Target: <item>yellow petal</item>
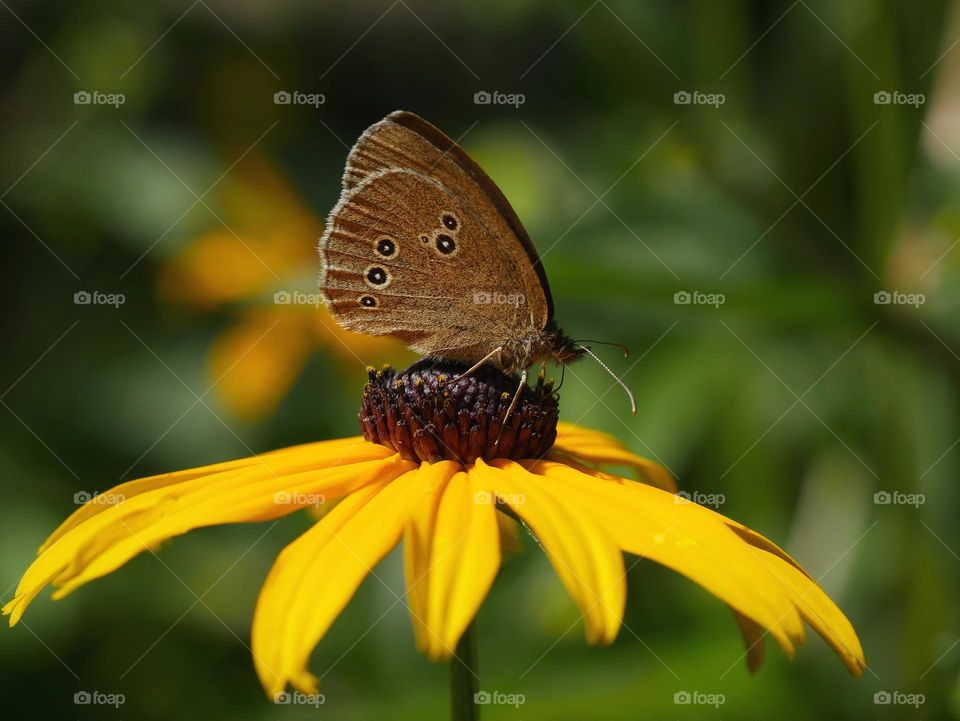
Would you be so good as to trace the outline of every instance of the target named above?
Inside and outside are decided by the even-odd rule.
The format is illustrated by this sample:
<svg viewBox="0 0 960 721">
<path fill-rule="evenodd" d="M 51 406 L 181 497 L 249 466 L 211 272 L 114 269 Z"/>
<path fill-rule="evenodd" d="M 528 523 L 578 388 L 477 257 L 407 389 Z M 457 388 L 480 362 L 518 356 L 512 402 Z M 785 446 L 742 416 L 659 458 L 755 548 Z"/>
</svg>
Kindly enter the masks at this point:
<svg viewBox="0 0 960 721">
<path fill-rule="evenodd" d="M 866 666 L 863 650 L 852 624 L 803 567 L 776 544 L 750 528 L 705 508 L 705 512 L 716 515 L 738 535 L 757 550 L 760 559 L 779 580 L 789 589 L 804 620 L 814 628 L 838 654 L 853 676 L 861 676 Z"/>
<path fill-rule="evenodd" d="M 851 623 L 837 606 L 803 569 L 766 550 L 751 546 L 758 559 L 767 569 L 788 591 L 801 616 L 836 652 L 852 675 L 860 677 L 867 666 L 861 644 Z"/>
<path fill-rule="evenodd" d="M 416 646 L 423 653 L 428 653 L 430 645 L 429 630 L 427 623 L 429 590 L 427 577 L 430 566 L 431 545 L 438 507 L 444 489 L 449 480 L 461 467 L 457 463 L 446 461 L 434 464 L 423 464 L 417 472 L 415 492 L 421 501 L 411 506 L 409 519 L 404 535 L 404 566 L 406 581 L 407 604 L 413 627 Z"/>
<path fill-rule="evenodd" d="M 562 464 L 543 461 L 525 463 L 533 472 L 544 475 L 557 494 L 566 497 L 571 505 L 603 526 L 623 550 L 655 561 L 685 575 L 717 596 L 737 611 L 768 629 L 790 656 L 794 645 L 803 641 L 804 633 L 800 616 L 787 588 L 760 560 L 755 549 L 741 539 L 713 515 L 702 513 L 702 507 L 645 484 L 623 480 L 619 482 L 601 482 Z"/>
<path fill-rule="evenodd" d="M 616 465 L 629 467 L 635 470 L 643 481 L 662 489 L 672 492 L 677 490 L 676 482 L 667 470 L 658 464 L 631 452 L 616 438 L 600 431 L 588 429 L 566 422 L 560 421 L 557 426 L 557 437 L 553 447 L 556 460 L 564 461 L 563 456 L 571 456 L 576 460 L 591 466 Z"/>
<path fill-rule="evenodd" d="M 365 443 L 313 452 L 307 446 L 258 457 L 260 462 L 164 485 L 160 482 L 150 490 L 139 489 L 137 494 L 72 524 L 67 530 L 58 531 L 59 537 L 45 549 L 26 571 L 19 584 L 15 598 L 3 608 L 3 613 L 11 615 L 11 625 L 17 622 L 28 604 L 50 582 L 59 588 L 54 598 L 60 598 L 84 583 L 113 571 L 134 556 L 170 538 L 199 527 L 228 523 L 268 520 L 340 496 L 373 482 L 395 477 L 415 466 L 372 444 Z"/>
<path fill-rule="evenodd" d="M 316 680 L 307 670 L 309 655 L 373 566 L 398 543 L 412 506 L 422 501 L 416 490 L 417 473 L 407 473 L 389 482 L 370 485 L 348 496 L 322 520 L 281 552 L 261 589 L 254 616 L 252 631 L 252 648 L 257 673 L 267 694 L 272 696 L 283 691 L 288 683 L 305 692 L 316 690 Z"/>
<path fill-rule="evenodd" d="M 148 491 L 166 487 L 198 478 L 212 476 L 227 471 L 251 467 L 259 467 L 269 474 L 288 472 L 293 468 L 320 468 L 388 457 L 393 452 L 384 447 L 367 442 L 360 436 L 303 444 L 243 458 L 170 473 L 160 474 L 123 483 L 98 495 L 72 513 L 50 536 L 38 550 L 42 552 L 66 532 L 91 517 L 108 509 L 117 503 Z"/>
<path fill-rule="evenodd" d="M 519 464 L 501 459 L 489 465 L 478 459 L 470 473 L 471 477 L 490 488 L 500 502 L 505 503 L 530 526 L 562 581 L 578 605 L 585 620 L 588 643 L 611 643 L 615 638 L 621 624 L 626 592 L 625 574 L 621 552 L 605 529 L 544 478 L 528 472 Z"/>
<path fill-rule="evenodd" d="M 477 612 L 500 566 L 499 530 L 496 508 L 490 490 L 463 472 L 457 472 L 460 466 L 450 461 L 422 467 L 419 473 L 424 500 L 412 513 L 404 540 L 406 562 L 408 597 L 419 648 L 434 660 L 445 660 L 451 656 L 460 637 Z"/>
</svg>

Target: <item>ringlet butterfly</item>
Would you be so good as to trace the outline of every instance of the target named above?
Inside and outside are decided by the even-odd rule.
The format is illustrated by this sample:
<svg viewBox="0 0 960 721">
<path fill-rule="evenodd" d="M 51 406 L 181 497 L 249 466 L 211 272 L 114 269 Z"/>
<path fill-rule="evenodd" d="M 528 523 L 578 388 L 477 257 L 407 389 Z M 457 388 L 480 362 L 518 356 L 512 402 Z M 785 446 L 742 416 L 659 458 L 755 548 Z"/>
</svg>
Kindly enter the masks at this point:
<svg viewBox="0 0 960 721">
<path fill-rule="evenodd" d="M 589 353 L 628 393 L 635 413 L 631 391 L 586 347 L 572 340 L 556 325 L 548 282 L 539 256 L 515 212 L 500 189 L 454 140 L 413 112 L 395 111 L 363 132 L 347 156 L 340 199 L 330 213 L 319 246 L 321 265 L 319 287 L 338 324 L 351 331 L 395 337 L 419 353 L 473 364 L 466 375 L 488 362 L 508 373 L 521 373 L 515 403 L 526 380 L 529 365 L 551 361 L 565 365 Z"/>
</svg>

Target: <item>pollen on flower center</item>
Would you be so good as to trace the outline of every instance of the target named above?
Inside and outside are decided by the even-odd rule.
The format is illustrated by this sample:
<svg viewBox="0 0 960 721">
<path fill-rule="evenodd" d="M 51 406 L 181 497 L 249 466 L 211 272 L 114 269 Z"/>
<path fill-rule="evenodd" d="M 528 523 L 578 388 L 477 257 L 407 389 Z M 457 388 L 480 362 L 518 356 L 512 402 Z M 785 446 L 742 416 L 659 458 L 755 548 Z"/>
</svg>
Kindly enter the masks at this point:
<svg viewBox="0 0 960 721">
<path fill-rule="evenodd" d="M 359 416 L 362 433 L 366 440 L 392 448 L 409 460 L 422 461 L 454 460 L 468 465 L 478 458 L 536 458 L 545 455 L 557 438 L 558 400 L 551 382 L 539 377 L 534 387 L 525 386 L 516 405 L 504 424 L 504 420 L 520 380 L 486 364 L 467 376 L 459 377 L 471 366 L 460 362 L 428 358 L 420 361 L 400 373 L 389 367 L 379 370 L 370 369 Z"/>
</svg>

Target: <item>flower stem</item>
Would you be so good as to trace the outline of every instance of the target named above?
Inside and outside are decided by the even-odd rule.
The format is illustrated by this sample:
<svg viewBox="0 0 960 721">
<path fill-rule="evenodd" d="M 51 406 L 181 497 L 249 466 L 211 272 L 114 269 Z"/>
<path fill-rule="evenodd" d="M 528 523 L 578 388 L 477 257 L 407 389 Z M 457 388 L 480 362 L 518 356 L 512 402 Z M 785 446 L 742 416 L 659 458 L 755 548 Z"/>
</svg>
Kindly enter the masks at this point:
<svg viewBox="0 0 960 721">
<path fill-rule="evenodd" d="M 453 721 L 478 721 L 480 717 L 479 708 L 475 701 L 479 681 L 477 661 L 476 640 L 473 621 L 467 627 L 456 646 L 455 653 L 450 663 L 451 717 Z"/>
</svg>

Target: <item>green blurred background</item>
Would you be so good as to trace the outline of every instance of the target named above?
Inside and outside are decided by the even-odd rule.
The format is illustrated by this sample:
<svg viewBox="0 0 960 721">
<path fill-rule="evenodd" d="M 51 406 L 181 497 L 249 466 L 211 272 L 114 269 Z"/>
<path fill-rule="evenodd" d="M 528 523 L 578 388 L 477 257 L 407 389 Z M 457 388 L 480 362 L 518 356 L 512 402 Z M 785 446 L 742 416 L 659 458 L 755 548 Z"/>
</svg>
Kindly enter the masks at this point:
<svg viewBox="0 0 960 721">
<path fill-rule="evenodd" d="M 573 336 L 626 342 L 632 357 L 600 349 L 639 396 L 637 417 L 600 369 L 587 362 L 567 370 L 562 396 L 562 416 L 612 433 L 672 469 L 685 491 L 723 496 L 719 510 L 780 542 L 818 578 L 860 632 L 870 669 L 854 681 L 815 634 L 791 663 L 769 643 L 766 667 L 750 677 L 734 621 L 723 605 L 689 582 L 647 562 L 630 570 L 626 627 L 612 649 L 586 647 L 575 608 L 533 544 L 506 564 L 479 616 L 482 688 L 526 696 L 522 707 L 487 706 L 487 719 L 836 718 L 960 718 L 958 466 L 960 462 L 960 319 L 960 6 L 939 2 L 447 2 L 232 2 L 3 2 L 0 12 L 0 213 L 3 309 L 0 572 L 5 600 L 44 536 L 74 508 L 74 493 L 103 491 L 119 481 L 311 440 L 353 434 L 365 362 L 410 362 L 402 348 L 333 332 L 319 309 L 273 303 L 274 292 L 314 293 L 314 244 L 337 194 L 346 149 L 364 128 L 396 108 L 416 111 L 460 141 L 502 186 L 544 257 L 561 325 Z M 277 552 L 311 523 L 300 513 L 277 524 L 199 530 L 54 604 L 43 594 L 16 630 L 0 632 L 4 715 L 120 719 L 421 719 L 447 716 L 446 669 L 419 658 L 402 604 L 402 565 L 396 552 L 367 581 L 311 659 L 327 698 L 320 710 L 275 706 L 262 696 L 246 646 L 257 591 Z M 125 694 L 120 709 L 73 705 L 80 690 Z M 682 691 L 724 694 L 721 708 L 675 705 Z M 873 703 L 883 691 L 924 694 L 920 708 Z M 276 104 L 279 91 L 324 94 L 322 105 Z M 480 91 L 524 95 L 522 106 L 474 103 Z M 81 292 L 124 295 L 122 305 L 75 303 Z M 103 93 L 88 104 L 74 102 L 76 92 Z"/>
</svg>

